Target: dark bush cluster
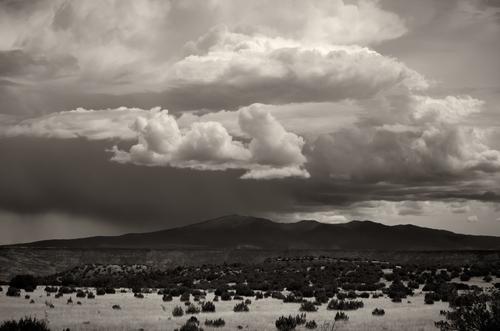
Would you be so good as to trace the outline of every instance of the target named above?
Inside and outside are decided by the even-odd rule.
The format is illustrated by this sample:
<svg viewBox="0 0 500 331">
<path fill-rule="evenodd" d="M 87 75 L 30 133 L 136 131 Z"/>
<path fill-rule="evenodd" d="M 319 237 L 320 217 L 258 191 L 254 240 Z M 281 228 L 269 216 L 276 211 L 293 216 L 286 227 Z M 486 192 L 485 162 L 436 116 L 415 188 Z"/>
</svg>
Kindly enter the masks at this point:
<svg viewBox="0 0 500 331">
<path fill-rule="evenodd" d="M 191 304 L 187 307 L 186 311 L 186 314 L 196 314 L 200 313 L 200 308 L 199 308 L 193 304 Z"/>
<path fill-rule="evenodd" d="M 248 312 L 249 310 L 249 309 L 248 305 L 243 302 L 236 304 L 233 309 L 234 312 Z"/>
<path fill-rule="evenodd" d="M 25 317 L 18 320 L 3 321 L 0 325 L 0 331 L 50 331 L 50 330 L 45 321 L 30 317 Z"/>
<path fill-rule="evenodd" d="M 186 323 L 178 330 L 181 331 L 203 331 L 203 329 L 199 326 L 199 322 L 197 318 L 193 316 L 186 321 Z"/>
<path fill-rule="evenodd" d="M 305 327 L 308 329 L 316 329 L 317 327 L 317 322 L 316 324 L 315 320 L 310 320 L 312 321 L 308 321 L 305 323 Z"/>
<path fill-rule="evenodd" d="M 221 318 L 219 318 L 214 320 L 210 320 L 206 319 L 204 324 L 207 326 L 214 327 L 221 327 L 225 326 L 225 321 Z"/>
<path fill-rule="evenodd" d="M 381 316 L 385 315 L 385 310 L 381 308 L 376 308 L 372 311 L 372 315 L 377 316 Z"/>
<path fill-rule="evenodd" d="M 25 290 L 27 292 L 33 292 L 36 288 L 38 284 L 38 282 L 36 278 L 32 275 L 28 275 L 24 274 L 26 275 L 17 275 L 11 279 L 9 285 L 16 288 Z"/>
<path fill-rule="evenodd" d="M 283 331 L 287 331 L 294 330 L 297 326 L 306 324 L 306 316 L 305 314 L 301 314 L 299 315 L 293 316 L 289 315 L 288 317 L 282 316 L 278 318 L 279 319 L 275 321 L 275 325 L 278 330 Z"/>
<path fill-rule="evenodd" d="M 6 293 L 6 296 L 15 297 L 20 297 L 21 293 L 20 294 L 20 289 L 17 288 L 12 286 L 9 286 Z"/>
<path fill-rule="evenodd" d="M 206 301 L 208 302 L 204 302 L 201 307 L 202 312 L 215 312 L 216 310 L 214 303 L 210 301 Z"/>
<path fill-rule="evenodd" d="M 337 312 L 334 318 L 335 321 L 348 321 L 349 319 L 348 315 L 346 313 L 342 312 Z"/>
<path fill-rule="evenodd" d="M 182 308 L 183 307 L 178 306 L 174 307 L 174 308 L 172 312 L 172 315 L 175 317 L 179 317 L 184 315 L 184 312 Z"/>
<path fill-rule="evenodd" d="M 451 311 L 442 311 L 440 314 L 445 316 L 446 320 L 439 321 L 434 324 L 442 331 L 459 330 L 468 330 L 487 331 L 500 330 L 500 293 L 496 292 L 489 296 L 481 295 L 477 293 L 470 293 L 466 301 L 459 302 L 462 305 L 453 306 Z"/>
<path fill-rule="evenodd" d="M 299 309 L 300 311 L 305 312 L 316 312 L 318 309 L 314 303 L 309 301 L 303 301 Z"/>
<path fill-rule="evenodd" d="M 328 303 L 327 308 L 329 310 L 355 310 L 363 307 L 364 305 L 362 301 L 356 300 L 339 300 L 333 299 Z"/>
</svg>

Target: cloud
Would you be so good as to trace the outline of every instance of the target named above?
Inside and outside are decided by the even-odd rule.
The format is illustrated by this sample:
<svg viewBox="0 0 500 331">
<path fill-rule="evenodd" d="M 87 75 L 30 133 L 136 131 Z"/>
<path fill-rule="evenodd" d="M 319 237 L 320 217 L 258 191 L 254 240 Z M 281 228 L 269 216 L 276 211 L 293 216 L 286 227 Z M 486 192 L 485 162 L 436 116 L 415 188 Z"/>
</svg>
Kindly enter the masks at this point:
<svg viewBox="0 0 500 331">
<path fill-rule="evenodd" d="M 383 9 L 377 2 L 363 1 L 347 3 L 341 0 L 330 1 L 318 0 L 305 3 L 286 0 L 270 3 L 266 1 L 164 1 L 150 0 L 87 2 L 56 0 L 52 1 L 43 0 L 20 4 L 9 1 L 0 3 L 0 79 L 8 77 L 28 85 L 23 89 L 13 86 L 14 92 L 0 90 L 0 98 L 12 97 L 8 107 L 1 108 L 11 113 L 45 113 L 78 107 L 77 100 L 90 94 L 106 101 L 96 107 L 115 108 L 114 97 L 128 95 L 135 99 L 143 93 L 159 93 L 163 106 L 193 109 L 208 107 L 215 109 L 244 106 L 257 102 L 281 102 L 297 94 L 297 100 L 308 99 L 298 93 L 302 87 L 311 90 L 315 87 L 300 80 L 321 78 L 301 72 L 300 66 L 321 66 L 325 54 L 305 54 L 317 52 L 314 48 L 295 51 L 279 50 L 281 46 L 306 45 L 313 44 L 331 46 L 334 51 L 330 57 L 337 58 L 337 67 L 344 62 L 341 46 L 357 48 L 400 37 L 406 30 L 403 20 L 395 14 Z M 275 69 L 284 73 L 289 61 L 295 61 L 287 75 L 297 74 L 297 79 L 290 81 L 295 92 L 289 93 L 283 88 L 275 92 L 261 84 L 271 84 L 274 78 L 269 67 L 281 64 Z M 382 70 L 394 70 L 389 76 L 401 71 L 411 72 L 395 60 L 381 60 L 360 51 L 359 61 L 372 62 Z M 269 66 L 258 71 L 242 86 L 239 81 L 244 71 L 256 69 L 267 62 Z M 199 74 L 206 73 L 186 83 L 175 72 Z M 202 84 L 214 76 L 227 81 L 218 81 L 218 86 Z M 250 46 L 247 51 L 242 50 L 229 57 L 233 47 Z M 380 85 L 389 84 L 398 77 L 381 78 Z M 368 95 L 377 89 L 367 84 L 361 84 Z M 331 92 L 336 97 L 341 97 L 351 85 L 340 87 L 344 92 Z M 214 70 L 214 64 L 226 72 L 218 77 Z M 241 92 L 241 88 L 250 88 L 248 97 Z M 265 43 L 270 44 L 268 49 L 260 48 Z M 54 95 L 67 101 L 54 100 Z M 227 27 L 225 31 L 217 28 L 221 26 Z M 303 14 L 298 19 L 296 12 Z M 232 45 L 227 42 L 239 42 Z"/>
<path fill-rule="evenodd" d="M 120 107 L 115 109 L 93 110 L 89 110 L 81 108 L 74 110 L 48 114 L 43 116 L 22 120 L 12 116 L 8 116 L 0 117 L 0 136 L 6 137 L 23 136 L 27 136 L 65 139 L 83 137 L 92 140 L 112 139 L 129 140 L 137 138 L 137 134 L 131 127 L 138 117 L 149 118 L 157 109 L 146 110 L 135 108 Z"/>
<path fill-rule="evenodd" d="M 473 223 L 477 223 L 479 220 L 477 216 L 475 215 L 472 215 L 468 216 L 466 220 L 468 221 L 466 222 Z"/>
<path fill-rule="evenodd" d="M 309 102 L 336 101 L 351 98 L 368 98 L 382 91 L 398 88 L 409 89 L 422 89 L 428 86 L 427 81 L 420 75 L 396 60 L 382 55 L 368 48 L 354 45 L 308 44 L 289 39 L 237 33 L 228 31 L 224 26 L 213 30 L 193 44 L 188 44 L 189 55 L 173 64 L 168 73 L 168 82 L 170 86 L 165 93 L 171 97 L 177 98 L 181 95 L 187 96 L 190 91 L 196 91 L 196 98 L 204 97 L 213 100 L 204 104 L 212 104 L 214 99 L 222 100 L 227 97 L 233 105 L 242 106 L 257 102 L 276 104 L 295 102 Z"/>
<path fill-rule="evenodd" d="M 458 214 L 463 214 L 468 213 L 470 212 L 470 208 L 468 204 L 464 201 L 460 202 L 454 202 L 449 205 L 450 208 L 453 213 Z"/>
<path fill-rule="evenodd" d="M 119 149 L 115 146 L 112 151 L 114 155 L 112 160 L 121 163 L 133 163 L 142 165 L 184 167 L 202 170 L 248 169 L 249 171 L 241 177 L 247 179 L 265 179 L 291 177 L 309 177 L 308 173 L 303 167 L 306 161 L 302 151 L 304 140 L 296 134 L 286 131 L 282 126 L 272 115 L 258 107 L 247 107 L 239 110 L 239 125 L 242 131 L 251 140 L 248 144 L 235 140 L 219 122 L 194 122 L 188 129 L 181 131 L 175 118 L 165 110 L 154 110 L 153 115 L 149 118 L 138 117 L 132 128 L 138 133 L 138 143 L 132 146 L 128 152 Z"/>
<path fill-rule="evenodd" d="M 403 216 L 408 215 L 422 215 L 424 211 L 422 203 L 418 201 L 402 201 L 398 206 L 398 214 Z"/>
<path fill-rule="evenodd" d="M 495 174 L 500 170 L 500 151 L 490 148 L 483 132 L 479 129 L 461 124 L 468 115 L 479 112 L 482 105 L 482 101 L 468 97 L 449 97 L 437 99 L 426 96 L 416 96 L 411 94 L 402 98 L 388 97 L 381 113 L 375 110 L 355 125 L 327 135 L 320 136 L 315 143 L 310 158 L 318 172 L 332 177 L 363 181 L 387 181 L 392 182 L 435 181 L 471 177 L 483 174 Z"/>
</svg>

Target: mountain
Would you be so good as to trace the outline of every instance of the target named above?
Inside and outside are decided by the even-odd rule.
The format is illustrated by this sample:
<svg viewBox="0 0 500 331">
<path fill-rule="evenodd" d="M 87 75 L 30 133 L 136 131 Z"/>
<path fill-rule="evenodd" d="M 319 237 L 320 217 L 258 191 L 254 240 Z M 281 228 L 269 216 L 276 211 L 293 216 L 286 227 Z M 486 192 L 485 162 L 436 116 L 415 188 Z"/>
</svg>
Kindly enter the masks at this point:
<svg viewBox="0 0 500 331">
<path fill-rule="evenodd" d="M 389 226 L 369 221 L 355 221 L 339 224 L 328 224 L 315 221 L 302 221 L 294 223 L 277 223 L 267 219 L 236 215 L 230 215 L 178 228 L 146 233 L 134 233 L 117 236 L 105 236 L 76 239 L 48 240 L 24 244 L 11 245 L 17 247 L 98 248 L 204 249 L 255 249 L 278 250 L 296 249 L 333 250 L 461 250 L 485 250 L 500 249 L 500 237 L 467 235 L 410 225 L 401 225 Z"/>
</svg>

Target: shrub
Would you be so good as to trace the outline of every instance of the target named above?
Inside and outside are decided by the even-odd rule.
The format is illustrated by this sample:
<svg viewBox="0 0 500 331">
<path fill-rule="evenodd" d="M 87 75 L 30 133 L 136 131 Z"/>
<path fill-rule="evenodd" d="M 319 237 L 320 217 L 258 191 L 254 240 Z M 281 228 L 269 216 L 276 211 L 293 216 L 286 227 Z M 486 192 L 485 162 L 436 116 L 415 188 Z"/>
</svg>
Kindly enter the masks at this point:
<svg viewBox="0 0 500 331">
<path fill-rule="evenodd" d="M 30 317 L 24 317 L 17 321 L 17 320 L 4 321 L 0 326 L 0 331 L 50 331 L 45 321 Z"/>
<path fill-rule="evenodd" d="M 231 300 L 231 296 L 229 292 L 223 292 L 220 296 L 221 300 L 224 301 L 229 301 Z"/>
<path fill-rule="evenodd" d="M 190 300 L 190 294 L 189 292 L 185 292 L 181 295 L 180 300 L 181 302 L 185 302 Z"/>
<path fill-rule="evenodd" d="M 85 298 L 86 295 L 84 291 L 80 289 L 79 289 L 76 294 L 76 297 L 79 298 Z"/>
<path fill-rule="evenodd" d="M 116 292 L 116 290 L 114 288 L 110 287 L 106 287 L 104 290 L 106 294 L 115 294 Z"/>
<path fill-rule="evenodd" d="M 277 320 L 276 319 L 275 325 L 278 330 L 283 331 L 287 331 L 294 330 L 298 325 L 302 325 L 306 323 L 306 316 L 305 314 L 301 314 L 294 317 L 290 315 L 288 317 L 282 316 Z"/>
<path fill-rule="evenodd" d="M 349 319 L 348 315 L 343 312 L 337 312 L 334 318 L 335 321 L 348 321 Z"/>
<path fill-rule="evenodd" d="M 31 275 L 16 275 L 16 276 L 12 278 L 9 284 L 11 286 L 19 289 L 23 289 L 28 292 L 31 292 L 35 290 L 38 284 L 38 283 L 35 277 Z"/>
<path fill-rule="evenodd" d="M 112 309 L 117 310 L 121 310 L 121 309 L 120 305 L 115 304 L 115 305 L 112 306 Z"/>
<path fill-rule="evenodd" d="M 92 292 L 88 292 L 87 295 L 87 299 L 95 299 L 95 294 Z"/>
<path fill-rule="evenodd" d="M 429 292 L 425 294 L 424 300 L 425 304 L 434 304 L 434 302 L 439 300 L 439 295 L 437 293 L 431 292 Z"/>
<path fill-rule="evenodd" d="M 310 301 L 304 301 L 301 305 L 299 309 L 300 311 L 307 312 L 315 312 L 319 309 L 314 305 L 314 303 Z"/>
<path fill-rule="evenodd" d="M 202 312 L 215 312 L 216 309 L 214 304 L 212 303 L 214 302 L 206 301 L 208 302 L 204 302 L 201 307 Z"/>
<path fill-rule="evenodd" d="M 104 288 L 98 288 L 96 291 L 96 295 L 101 296 L 106 294 L 106 292 Z"/>
<path fill-rule="evenodd" d="M 317 322 L 316 324 L 315 320 L 310 320 L 312 321 L 309 321 L 305 323 L 305 327 L 308 329 L 316 329 L 317 327 Z"/>
<path fill-rule="evenodd" d="M 59 294 L 70 294 L 74 292 L 75 292 L 74 288 L 65 286 L 63 286 L 59 288 L 58 293 Z"/>
<path fill-rule="evenodd" d="M 199 327 L 199 322 L 196 317 L 193 316 L 192 315 L 180 329 L 180 331 L 203 331 L 203 329 Z"/>
<path fill-rule="evenodd" d="M 174 308 L 172 312 L 172 315 L 175 317 L 179 317 L 184 315 L 184 312 L 182 308 L 183 307 L 178 306 L 174 307 Z"/>
<path fill-rule="evenodd" d="M 243 302 L 245 302 L 245 304 L 249 305 L 253 302 L 249 299 L 247 299 Z"/>
<path fill-rule="evenodd" d="M 496 292 L 489 299 L 474 293 L 473 303 L 469 305 L 458 306 L 454 307 L 452 311 L 444 312 L 442 313 L 446 319 L 435 323 L 436 327 L 443 331 L 454 330 L 474 330 L 481 331 L 500 330 L 500 293 Z"/>
<path fill-rule="evenodd" d="M 168 294 L 164 294 L 162 298 L 163 301 L 165 302 L 169 302 L 173 300 L 173 299 L 172 295 Z"/>
<path fill-rule="evenodd" d="M 205 320 L 205 324 L 206 326 L 215 327 L 221 327 L 225 326 L 225 321 L 221 318 L 217 318 L 219 319 L 211 320 Z"/>
<path fill-rule="evenodd" d="M 134 293 L 134 297 L 136 298 L 143 299 L 144 297 L 145 296 L 141 293 Z"/>
<path fill-rule="evenodd" d="M 367 292 L 364 292 L 360 293 L 359 297 L 362 298 L 369 298 L 370 296 L 371 295 Z"/>
<path fill-rule="evenodd" d="M 56 287 L 46 286 L 44 290 L 46 291 L 44 292 L 51 293 L 56 293 L 58 292 L 58 288 Z"/>
<path fill-rule="evenodd" d="M 6 293 L 6 296 L 15 297 L 19 297 L 20 295 L 20 291 L 19 289 L 15 287 L 9 286 Z"/>
<path fill-rule="evenodd" d="M 249 311 L 249 307 L 243 302 L 236 304 L 233 309 L 234 312 L 247 312 Z"/>
<path fill-rule="evenodd" d="M 377 316 L 381 316 L 385 315 L 385 310 L 381 308 L 376 308 L 372 311 L 372 315 Z"/>
<path fill-rule="evenodd" d="M 196 306 L 194 304 L 190 304 L 186 310 L 186 313 L 189 314 L 196 314 L 200 313 L 200 309 Z"/>
<path fill-rule="evenodd" d="M 328 303 L 327 308 L 329 310 L 355 310 L 359 308 L 362 308 L 364 305 L 362 301 L 354 300 L 339 300 L 333 299 Z"/>
</svg>

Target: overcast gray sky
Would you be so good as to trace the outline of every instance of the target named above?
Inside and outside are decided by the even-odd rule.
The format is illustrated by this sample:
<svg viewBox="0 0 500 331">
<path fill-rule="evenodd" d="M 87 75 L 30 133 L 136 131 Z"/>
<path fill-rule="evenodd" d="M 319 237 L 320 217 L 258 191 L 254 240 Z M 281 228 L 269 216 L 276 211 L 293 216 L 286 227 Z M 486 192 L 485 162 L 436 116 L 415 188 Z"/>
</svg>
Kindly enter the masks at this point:
<svg viewBox="0 0 500 331">
<path fill-rule="evenodd" d="M 466 233 L 500 235 L 500 0 L 263 1 L 96 1 L 0 0 L 0 244 L 51 238 L 74 237 L 163 229 L 232 213 L 269 217 L 284 223 L 308 218 L 328 222 L 368 219 L 388 224 L 408 223 Z"/>
</svg>

